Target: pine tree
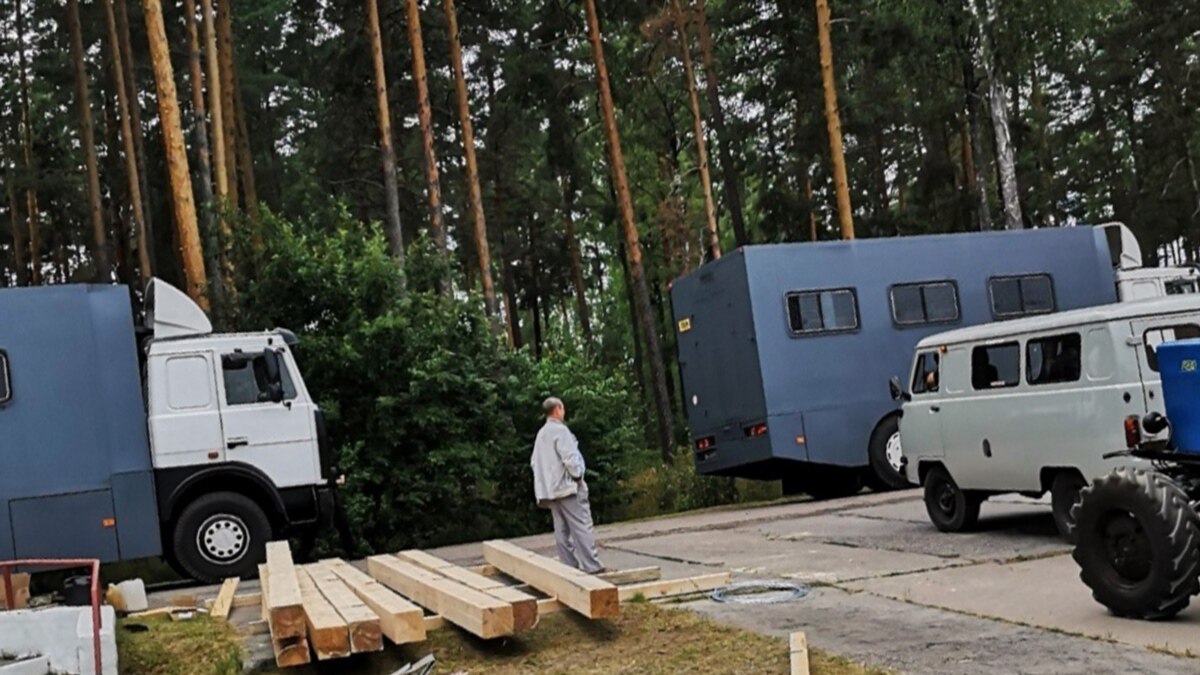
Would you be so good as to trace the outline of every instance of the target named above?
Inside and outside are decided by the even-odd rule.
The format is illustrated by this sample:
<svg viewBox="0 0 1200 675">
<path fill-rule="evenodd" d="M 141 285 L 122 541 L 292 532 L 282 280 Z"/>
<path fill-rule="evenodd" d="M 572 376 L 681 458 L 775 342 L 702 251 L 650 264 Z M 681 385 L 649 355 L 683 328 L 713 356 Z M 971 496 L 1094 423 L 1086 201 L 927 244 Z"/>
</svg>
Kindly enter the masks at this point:
<svg viewBox="0 0 1200 675">
<path fill-rule="evenodd" d="M 365 0 L 368 37 L 371 46 L 374 76 L 374 87 L 377 121 L 380 140 L 380 157 L 383 174 L 386 210 L 386 221 L 385 233 L 391 255 L 402 265 L 404 260 L 404 243 L 400 216 L 395 154 L 392 134 L 387 85 L 377 5 L 376 0 Z"/>
<path fill-rule="evenodd" d="M 84 150 L 89 216 L 92 228 L 93 244 L 92 251 L 97 279 L 102 283 L 109 283 L 111 273 L 109 262 L 106 229 L 102 214 L 99 176 L 94 137 L 89 83 L 84 57 L 78 0 L 67 0 L 67 21 L 70 38 L 72 59 L 75 73 L 77 103 L 80 117 L 80 140 Z"/>
<path fill-rule="evenodd" d="M 831 23 L 828 0 L 816 0 L 816 18 L 823 89 L 824 106 L 833 178 L 837 201 L 838 215 L 842 239 L 853 239 L 855 235 L 843 147 L 842 136 L 834 74 L 830 29 Z"/>
</svg>

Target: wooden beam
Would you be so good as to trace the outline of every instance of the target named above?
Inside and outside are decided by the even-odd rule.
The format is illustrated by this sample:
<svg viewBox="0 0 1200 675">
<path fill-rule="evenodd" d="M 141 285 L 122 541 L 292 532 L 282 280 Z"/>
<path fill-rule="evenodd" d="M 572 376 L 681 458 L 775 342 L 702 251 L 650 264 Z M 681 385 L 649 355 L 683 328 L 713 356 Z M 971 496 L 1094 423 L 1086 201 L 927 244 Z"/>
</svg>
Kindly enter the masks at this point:
<svg viewBox="0 0 1200 675">
<path fill-rule="evenodd" d="M 729 584 L 731 577 L 730 572 L 723 572 L 678 579 L 669 579 L 635 584 L 619 587 L 619 597 L 622 602 L 627 602 L 639 596 L 647 600 L 671 596 L 685 595 L 713 590 Z"/>
<path fill-rule="evenodd" d="M 310 651 L 306 635 L 302 631 L 301 635 L 276 636 L 274 627 L 269 618 L 271 612 L 268 603 L 270 583 L 268 566 L 261 563 L 258 567 L 260 583 L 263 590 L 261 597 L 261 613 L 262 621 L 266 623 L 271 637 L 271 642 L 278 667 L 288 667 L 306 664 L 310 662 Z"/>
<path fill-rule="evenodd" d="M 334 559 L 322 561 L 318 564 L 326 567 L 342 580 L 380 619 L 382 632 L 388 639 L 397 644 L 423 641 L 426 637 L 426 628 L 421 609 L 390 590 L 371 577 L 344 561 Z"/>
<path fill-rule="evenodd" d="M 220 621 L 227 621 L 240 579 L 239 577 L 225 579 L 210 610 L 210 616 L 214 619 Z"/>
<path fill-rule="evenodd" d="M 475 635 L 486 639 L 513 634 L 513 606 L 485 593 L 471 588 L 437 573 L 401 560 L 393 556 L 375 556 L 367 559 L 369 574 L 382 583 Z"/>
<path fill-rule="evenodd" d="M 661 579 L 662 573 L 661 568 L 657 566 L 648 566 L 650 567 L 633 568 L 626 570 L 615 570 L 599 574 L 595 576 L 603 580 L 616 585 L 629 584 L 656 580 Z"/>
<path fill-rule="evenodd" d="M 810 675 L 808 651 L 806 636 L 803 631 L 793 632 L 790 636 L 790 671 L 791 675 Z"/>
<path fill-rule="evenodd" d="M 532 628 L 537 622 L 537 598 L 523 591 L 507 585 L 497 579 L 484 576 L 419 550 L 411 550 L 396 554 L 397 558 L 440 574 L 466 586 L 486 593 L 513 606 L 513 631 L 518 632 Z"/>
<path fill-rule="evenodd" d="M 309 642 L 318 659 L 323 660 L 346 657 L 351 653 L 348 625 L 335 608 L 323 595 L 309 574 L 301 569 L 298 573 L 298 581 L 307 625 Z"/>
<path fill-rule="evenodd" d="M 284 541 L 268 542 L 266 570 L 270 581 L 269 588 L 264 584 L 264 604 L 271 627 L 273 637 L 278 639 L 305 635 L 306 631 L 305 611 L 302 605 L 301 593 L 288 542 Z"/>
<path fill-rule="evenodd" d="M 316 564 L 302 567 L 316 585 L 318 590 L 336 610 L 346 624 L 349 636 L 351 653 L 359 653 L 383 650 L 383 637 L 381 631 L 381 620 L 343 581 L 326 566 Z"/>
<path fill-rule="evenodd" d="M 615 585 L 502 540 L 483 542 L 484 557 L 487 561 L 505 573 L 529 584 L 542 592 L 555 597 L 563 604 L 591 619 L 610 617 L 619 615 L 619 595 Z"/>
<path fill-rule="evenodd" d="M 234 609 L 261 605 L 261 593 L 257 592 L 255 593 L 251 593 L 239 595 L 235 595 L 232 602 L 231 607 Z"/>
</svg>

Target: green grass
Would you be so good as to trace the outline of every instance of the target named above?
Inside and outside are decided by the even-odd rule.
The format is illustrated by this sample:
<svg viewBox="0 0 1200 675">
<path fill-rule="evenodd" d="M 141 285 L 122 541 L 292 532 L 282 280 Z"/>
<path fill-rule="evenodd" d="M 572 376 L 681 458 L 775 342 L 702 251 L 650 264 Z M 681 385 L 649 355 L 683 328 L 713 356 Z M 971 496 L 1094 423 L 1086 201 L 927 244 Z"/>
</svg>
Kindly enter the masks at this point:
<svg viewBox="0 0 1200 675">
<path fill-rule="evenodd" d="M 117 642 L 120 673 L 131 675 L 234 675 L 242 672 L 241 649 L 239 637 L 228 624 L 216 622 L 206 615 L 198 613 L 192 620 L 172 621 L 164 616 L 118 620 Z"/>
</svg>

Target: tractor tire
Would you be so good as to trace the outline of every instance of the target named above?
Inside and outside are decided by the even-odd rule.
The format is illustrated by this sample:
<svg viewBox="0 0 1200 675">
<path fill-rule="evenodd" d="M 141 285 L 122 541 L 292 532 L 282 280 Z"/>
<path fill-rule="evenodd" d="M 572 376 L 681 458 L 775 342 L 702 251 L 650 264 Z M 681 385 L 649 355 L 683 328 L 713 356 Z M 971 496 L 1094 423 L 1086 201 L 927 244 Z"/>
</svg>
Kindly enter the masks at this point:
<svg viewBox="0 0 1200 675">
<path fill-rule="evenodd" d="M 1070 544 L 1076 543 L 1075 529 L 1076 525 L 1073 514 L 1074 508 L 1078 503 L 1080 494 L 1087 484 L 1080 474 L 1074 470 L 1064 470 L 1056 473 L 1051 485 L 1051 498 L 1053 515 L 1056 526 L 1061 537 Z"/>
<path fill-rule="evenodd" d="M 1094 599 L 1117 616 L 1152 620 L 1168 619 L 1188 606 L 1191 596 L 1200 591 L 1200 521 L 1187 496 L 1171 479 L 1160 473 L 1126 467 L 1115 470 L 1082 491 L 1080 501 L 1073 510 L 1077 543 L 1072 556 L 1080 567 L 1080 579 L 1092 590 Z"/>
</svg>

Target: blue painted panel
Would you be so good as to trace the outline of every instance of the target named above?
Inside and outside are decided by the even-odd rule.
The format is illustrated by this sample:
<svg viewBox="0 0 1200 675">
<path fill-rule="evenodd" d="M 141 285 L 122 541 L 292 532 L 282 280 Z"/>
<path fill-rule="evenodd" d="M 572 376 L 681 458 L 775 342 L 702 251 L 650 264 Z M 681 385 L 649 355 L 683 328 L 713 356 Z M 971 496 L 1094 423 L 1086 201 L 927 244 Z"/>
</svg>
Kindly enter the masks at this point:
<svg viewBox="0 0 1200 675">
<path fill-rule="evenodd" d="M 112 489 L 120 554 L 122 559 L 132 559 L 159 555 L 162 549 L 160 526 L 157 510 L 153 506 L 156 502 L 154 474 L 150 472 L 118 473 L 112 476 Z"/>
<path fill-rule="evenodd" d="M 57 557 L 80 557 L 99 558 L 103 563 L 119 560 L 116 527 L 105 526 L 104 519 L 112 519 L 114 515 L 111 493 L 105 490 L 70 494 L 14 500 L 9 503 L 12 517 L 16 556 L 22 558 Z"/>
</svg>

